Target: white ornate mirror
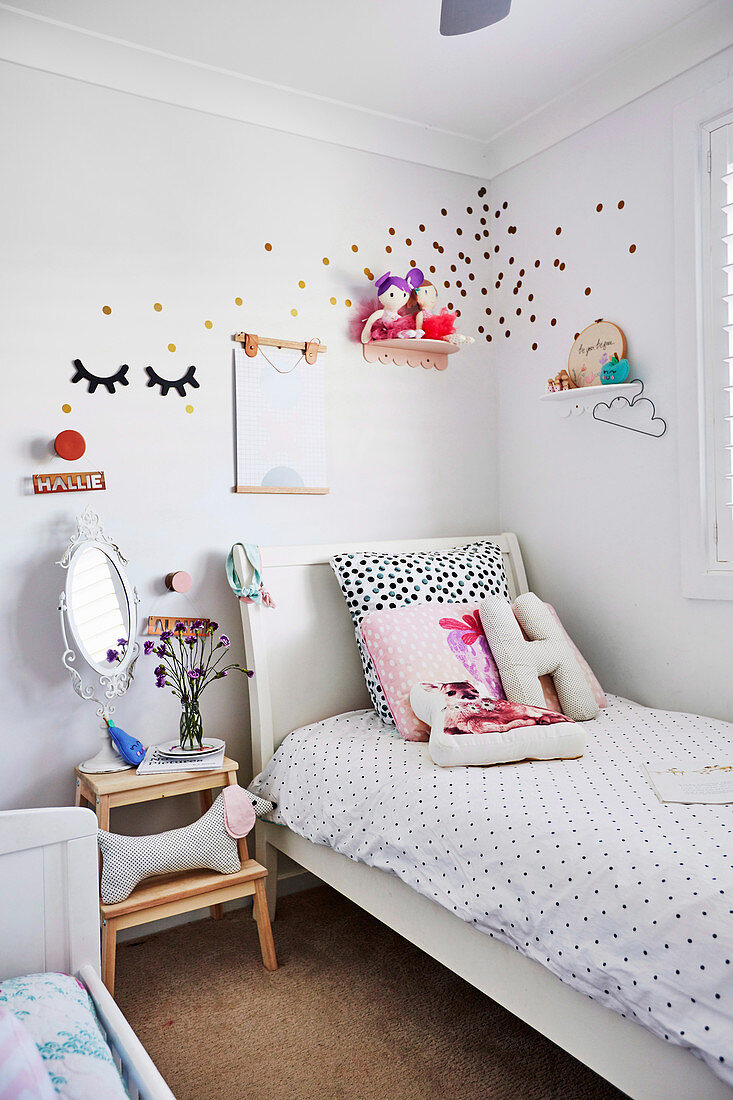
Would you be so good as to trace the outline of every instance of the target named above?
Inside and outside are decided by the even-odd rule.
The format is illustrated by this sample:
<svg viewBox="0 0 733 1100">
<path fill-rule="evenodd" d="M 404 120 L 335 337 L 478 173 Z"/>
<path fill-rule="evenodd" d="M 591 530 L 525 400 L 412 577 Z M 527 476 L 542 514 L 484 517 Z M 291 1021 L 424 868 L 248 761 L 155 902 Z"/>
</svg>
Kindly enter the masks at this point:
<svg viewBox="0 0 733 1100">
<path fill-rule="evenodd" d="M 126 561 L 115 544 L 104 533 L 99 516 L 89 507 L 77 519 L 77 530 L 59 564 L 68 570 L 65 590 L 60 594 L 59 606 L 65 650 L 62 659 L 71 676 L 73 688 L 80 697 L 98 703 L 97 714 L 102 720 L 103 747 L 97 755 L 81 764 L 81 770 L 93 773 L 121 770 L 128 767 L 108 737 L 108 722 L 114 712 L 114 700 L 125 693 L 133 677 L 133 669 L 140 648 L 136 639 L 138 619 L 137 606 L 139 599 L 136 589 L 130 585 L 124 568 Z"/>
</svg>

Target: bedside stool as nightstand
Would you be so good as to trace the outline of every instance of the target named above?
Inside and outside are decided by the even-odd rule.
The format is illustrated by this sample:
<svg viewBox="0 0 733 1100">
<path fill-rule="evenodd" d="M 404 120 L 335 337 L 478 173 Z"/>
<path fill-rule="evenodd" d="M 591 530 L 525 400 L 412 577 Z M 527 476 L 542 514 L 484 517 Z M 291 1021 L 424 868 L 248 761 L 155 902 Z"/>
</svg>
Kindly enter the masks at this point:
<svg viewBox="0 0 733 1100">
<path fill-rule="evenodd" d="M 246 837 L 238 840 L 241 870 L 229 876 L 206 870 L 183 872 L 150 878 L 139 884 L 126 900 L 112 905 L 100 904 L 103 980 L 110 993 L 114 993 L 117 930 L 209 906 L 213 919 L 221 919 L 223 902 L 252 895 L 263 963 L 270 972 L 278 968 L 265 892 L 266 868 L 249 858 Z M 115 807 L 195 792 L 199 793 L 202 813 L 212 806 L 214 789 L 236 784 L 238 763 L 226 757 L 221 768 L 215 771 L 195 771 L 138 776 L 134 770 L 99 774 L 83 773 L 76 769 L 76 806 L 87 804 L 96 812 L 100 828 L 110 830 L 110 811 Z"/>
</svg>

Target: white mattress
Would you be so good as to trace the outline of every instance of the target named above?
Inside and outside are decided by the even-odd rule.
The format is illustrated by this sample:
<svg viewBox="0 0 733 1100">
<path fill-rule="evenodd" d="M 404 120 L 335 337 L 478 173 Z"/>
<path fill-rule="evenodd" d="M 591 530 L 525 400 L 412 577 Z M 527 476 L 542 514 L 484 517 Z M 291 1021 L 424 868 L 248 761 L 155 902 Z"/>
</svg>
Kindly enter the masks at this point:
<svg viewBox="0 0 733 1100">
<path fill-rule="evenodd" d="M 608 709 L 586 727 L 589 745 L 582 760 L 529 762 L 484 768 L 441 769 L 431 762 L 425 744 L 404 742 L 371 711 L 353 712 L 292 732 L 251 788 L 278 804 L 272 819 L 315 843 L 328 845 L 350 858 L 389 871 L 490 936 L 498 937 L 546 966 L 567 983 L 703 1058 L 715 1073 L 733 1085 L 733 925 L 731 918 L 731 806 L 659 804 L 642 772 L 640 763 L 655 756 L 683 760 L 732 757 L 731 725 L 702 717 L 654 710 L 611 696 Z"/>
</svg>

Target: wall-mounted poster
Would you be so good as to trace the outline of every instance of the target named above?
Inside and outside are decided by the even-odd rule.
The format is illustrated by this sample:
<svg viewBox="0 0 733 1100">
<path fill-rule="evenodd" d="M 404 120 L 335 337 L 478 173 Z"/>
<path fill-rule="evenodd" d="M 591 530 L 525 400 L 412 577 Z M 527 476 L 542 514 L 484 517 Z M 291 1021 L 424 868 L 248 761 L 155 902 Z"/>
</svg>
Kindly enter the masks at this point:
<svg viewBox="0 0 733 1100">
<path fill-rule="evenodd" d="M 576 338 L 571 349 L 568 362 L 568 374 L 578 387 L 601 386 L 601 372 L 614 354 L 619 360 L 624 358 L 626 347 L 625 335 L 618 326 L 610 322 L 602 320 L 587 326 Z"/>
<path fill-rule="evenodd" d="M 261 345 L 254 356 L 248 355 L 242 345 L 235 347 L 236 437 L 236 491 L 244 493 L 284 493 L 327 494 L 325 430 L 325 369 L 322 356 L 316 354 L 314 363 L 308 362 L 301 351 Z"/>
</svg>

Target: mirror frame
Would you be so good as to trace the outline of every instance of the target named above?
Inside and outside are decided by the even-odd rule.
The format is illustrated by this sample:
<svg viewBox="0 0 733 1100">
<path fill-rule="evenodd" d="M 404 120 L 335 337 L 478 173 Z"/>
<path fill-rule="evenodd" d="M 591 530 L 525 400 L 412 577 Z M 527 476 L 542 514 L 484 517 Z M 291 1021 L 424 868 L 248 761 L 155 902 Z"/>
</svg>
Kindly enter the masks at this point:
<svg viewBox="0 0 733 1100">
<path fill-rule="evenodd" d="M 114 712 L 113 700 L 125 694 L 133 678 L 133 669 L 140 652 L 140 646 L 137 640 L 139 594 L 129 580 L 124 567 L 127 563 L 116 544 L 104 533 L 99 515 L 89 505 L 77 520 L 77 533 L 72 537 L 62 558 L 57 564 L 68 570 L 66 585 L 59 598 L 59 608 L 64 647 L 62 662 L 69 672 L 75 692 L 82 698 L 99 703 L 97 715 L 106 721 Z M 70 586 L 73 573 L 71 566 L 80 553 L 93 547 L 101 551 L 118 573 L 128 606 L 129 622 L 129 640 L 127 650 L 122 660 L 107 670 L 104 666 L 96 665 L 85 656 L 85 648 L 79 637 L 69 607 Z M 87 683 L 79 665 L 90 670 L 98 682 Z M 105 698 L 99 698 L 100 689 Z"/>
</svg>

